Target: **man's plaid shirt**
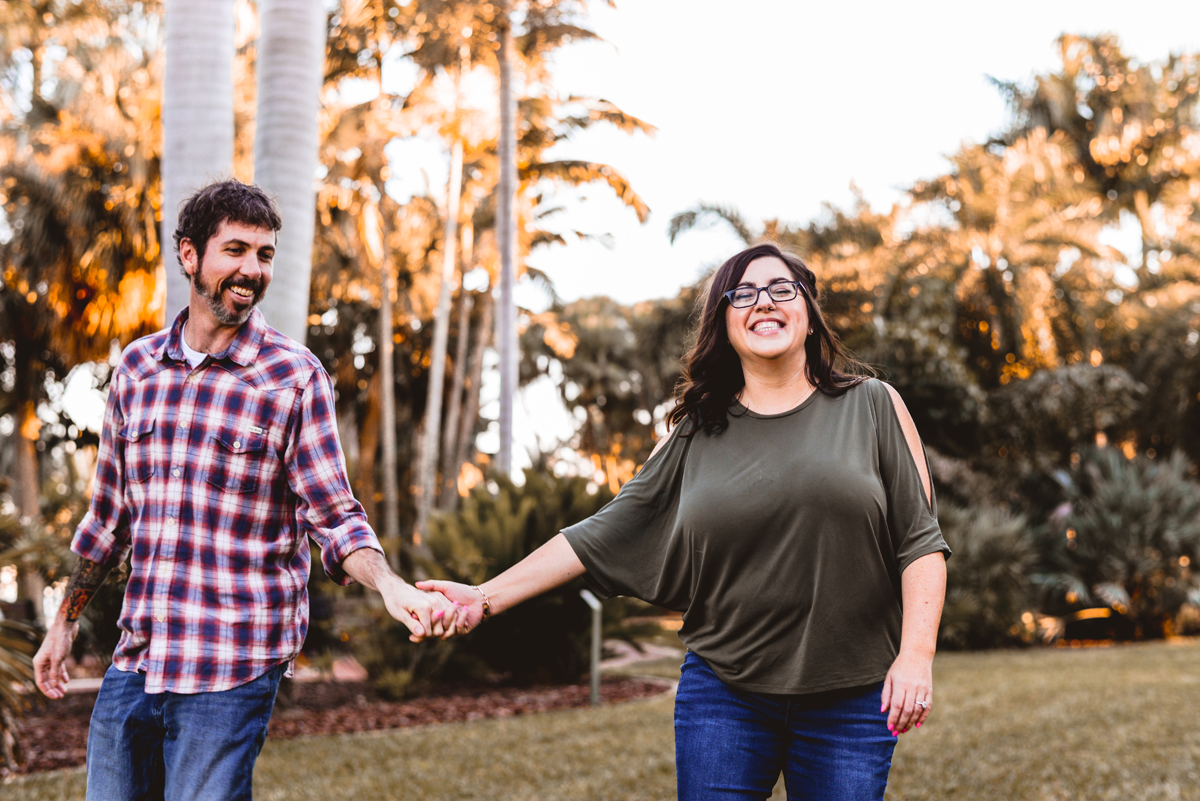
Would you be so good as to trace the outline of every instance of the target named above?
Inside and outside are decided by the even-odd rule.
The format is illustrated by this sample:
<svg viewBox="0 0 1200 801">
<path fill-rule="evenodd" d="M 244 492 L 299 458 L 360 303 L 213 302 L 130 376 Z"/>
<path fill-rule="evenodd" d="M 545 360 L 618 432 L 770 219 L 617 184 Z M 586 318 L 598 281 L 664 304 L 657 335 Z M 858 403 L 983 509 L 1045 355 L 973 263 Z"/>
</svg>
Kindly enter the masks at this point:
<svg viewBox="0 0 1200 801">
<path fill-rule="evenodd" d="M 146 692 L 196 693 L 227 690 L 250 681 L 298 655 L 308 626 L 309 535 L 319 544 L 325 571 L 340 584 L 351 582 L 339 566 L 348 554 L 362 548 L 382 550 L 349 486 L 335 425 L 333 385 L 311 352 L 267 326 L 256 309 L 225 352 L 210 356 L 194 371 L 184 358 L 180 342 L 186 309 L 168 330 L 138 340 L 123 352 L 109 391 L 92 503 L 73 540 L 72 550 L 86 559 L 107 564 L 131 554 L 131 570 L 119 624 L 122 634 L 113 659 L 118 670 L 146 672 Z"/>
</svg>

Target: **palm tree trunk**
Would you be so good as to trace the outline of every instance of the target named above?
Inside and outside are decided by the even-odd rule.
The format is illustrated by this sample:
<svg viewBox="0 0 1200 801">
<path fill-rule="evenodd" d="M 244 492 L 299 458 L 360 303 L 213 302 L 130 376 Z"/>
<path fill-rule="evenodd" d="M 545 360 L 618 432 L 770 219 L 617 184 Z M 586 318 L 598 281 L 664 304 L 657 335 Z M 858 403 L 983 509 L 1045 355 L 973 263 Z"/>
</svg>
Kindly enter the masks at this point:
<svg viewBox="0 0 1200 801">
<path fill-rule="evenodd" d="M 456 495 L 456 481 L 459 465 L 454 462 L 457 446 L 457 439 L 462 408 L 470 330 L 470 318 L 473 302 L 472 295 L 463 288 L 460 292 L 457 341 L 450 395 L 448 402 L 446 421 L 443 427 L 443 440 L 441 450 L 441 486 L 437 500 L 437 509 L 446 510 L 452 508 Z M 464 262 L 463 273 L 468 272 Z"/>
<path fill-rule="evenodd" d="M 447 407 L 447 416 L 443 429 L 443 440 L 441 450 L 441 488 L 438 493 L 437 508 L 441 510 L 451 509 L 455 506 L 457 477 L 460 465 L 453 460 L 458 452 L 457 443 L 467 372 L 471 325 L 471 314 L 474 304 L 473 295 L 466 290 L 465 281 L 460 281 L 460 296 L 458 330 L 450 397 Z M 464 277 L 473 269 L 473 248 L 474 244 L 473 207 L 469 202 L 461 211 L 465 220 L 461 233 L 460 254 L 461 272 Z"/>
<path fill-rule="evenodd" d="M 413 540 L 414 548 L 426 556 L 428 548 L 422 544 L 421 537 L 435 502 L 436 472 L 443 400 L 451 305 L 452 286 L 457 254 L 457 221 L 459 210 L 463 163 L 463 147 L 461 139 L 456 138 L 452 147 L 444 232 L 443 255 L 439 300 L 434 319 L 434 328 L 422 440 L 417 462 L 416 520 Z"/>
<path fill-rule="evenodd" d="M 498 149 L 500 165 L 497 205 L 496 234 L 500 258 L 500 291 L 496 338 L 500 372 L 499 451 L 497 455 L 497 469 L 507 475 L 512 470 L 512 421 L 517 379 L 517 354 L 516 313 L 513 294 L 516 278 L 516 151 L 515 147 L 516 125 L 516 104 L 513 88 L 512 49 L 510 9 L 506 3 L 499 16 L 499 80 L 500 126 Z"/>
<path fill-rule="evenodd" d="M 379 524 L 377 501 L 376 462 L 379 445 L 382 414 L 382 369 L 376 371 L 371 378 L 368 387 L 367 410 L 360 430 L 359 443 L 359 457 L 356 488 L 360 501 L 365 509 L 369 523 L 378 530 Z M 398 557 L 393 556 L 393 562 L 397 561 Z"/>
<path fill-rule="evenodd" d="M 1148 194 L 1145 190 L 1139 189 L 1133 194 L 1135 215 L 1138 220 L 1141 231 L 1141 263 L 1138 270 L 1138 277 L 1141 282 L 1146 282 L 1150 275 L 1149 270 L 1149 253 L 1157 245 L 1157 234 L 1154 223 Z"/>
<path fill-rule="evenodd" d="M 35 522 L 40 521 L 39 484 L 39 472 L 36 444 L 40 423 L 36 414 L 36 404 L 31 400 L 18 405 L 17 431 L 12 439 L 14 446 L 14 468 L 17 492 L 15 498 L 19 517 L 22 521 Z M 28 567 L 21 570 L 25 593 L 31 601 L 33 620 L 38 625 L 44 627 L 46 623 L 43 611 L 43 596 L 45 584 L 41 575 L 35 568 Z"/>
<path fill-rule="evenodd" d="M 297 342 L 305 343 L 309 308 L 309 291 L 315 219 L 315 196 L 314 183 L 318 152 L 318 116 L 323 75 L 326 35 L 324 5 L 318 0 L 258 0 L 263 30 L 258 42 L 257 69 L 258 84 L 255 141 L 255 179 L 258 184 L 275 196 L 284 224 L 278 238 L 272 286 L 261 306 L 267 322 Z"/>
<path fill-rule="evenodd" d="M 380 358 L 381 408 L 382 412 L 384 523 L 385 540 L 389 549 L 392 570 L 399 572 L 402 548 L 399 524 L 398 461 L 397 456 L 394 366 L 394 326 L 391 297 L 393 283 L 390 263 L 385 254 L 380 260 L 383 272 L 380 314 Z"/>
<path fill-rule="evenodd" d="M 166 291 L 166 324 L 170 323 L 174 315 L 189 303 L 189 284 L 179 271 L 171 246 L 179 205 L 189 195 L 213 179 L 228 177 L 232 170 L 234 145 L 233 73 L 235 20 L 234 0 L 172 0 L 165 5 L 165 62 L 162 115 L 163 126 L 161 235 Z"/>
<path fill-rule="evenodd" d="M 483 357 L 492 329 L 493 311 L 495 303 L 489 287 L 480 294 L 480 301 L 483 306 L 472 349 L 466 385 L 466 397 L 457 437 L 457 446 L 453 463 L 459 467 L 471 459 L 474 443 L 474 437 L 479 414 L 483 364 Z M 457 503 L 457 493 L 453 497 Z"/>
</svg>

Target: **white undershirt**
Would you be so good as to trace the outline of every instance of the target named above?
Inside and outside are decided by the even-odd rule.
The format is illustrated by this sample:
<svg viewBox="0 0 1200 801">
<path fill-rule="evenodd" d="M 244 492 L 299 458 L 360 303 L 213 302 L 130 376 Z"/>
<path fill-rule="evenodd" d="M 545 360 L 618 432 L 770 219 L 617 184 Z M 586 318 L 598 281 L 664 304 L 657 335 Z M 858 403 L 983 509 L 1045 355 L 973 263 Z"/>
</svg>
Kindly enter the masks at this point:
<svg viewBox="0 0 1200 801">
<path fill-rule="evenodd" d="M 194 350 L 186 343 L 186 322 L 181 335 L 181 345 L 183 352 L 185 358 L 192 368 L 194 369 L 201 364 L 208 354 Z"/>
</svg>

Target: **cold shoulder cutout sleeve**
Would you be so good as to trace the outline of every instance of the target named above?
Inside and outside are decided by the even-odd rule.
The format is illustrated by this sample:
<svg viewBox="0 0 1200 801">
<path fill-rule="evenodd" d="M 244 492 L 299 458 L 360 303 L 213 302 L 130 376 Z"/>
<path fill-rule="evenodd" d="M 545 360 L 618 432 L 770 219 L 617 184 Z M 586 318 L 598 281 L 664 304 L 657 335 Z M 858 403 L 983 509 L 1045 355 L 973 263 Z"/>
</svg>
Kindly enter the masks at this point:
<svg viewBox="0 0 1200 801">
<path fill-rule="evenodd" d="M 649 458 L 637 475 L 623 486 L 616 498 L 591 517 L 566 529 L 562 532 L 586 569 L 585 581 L 596 594 L 605 598 L 617 595 L 633 596 L 653 604 L 678 611 L 686 610 L 692 595 L 689 564 L 690 548 L 679 524 L 680 499 L 685 463 L 693 439 L 681 435 L 680 428 L 687 426 L 685 422 L 672 431 L 666 444 Z"/>
<path fill-rule="evenodd" d="M 873 379 L 868 382 L 877 435 L 880 474 L 887 497 L 888 526 L 900 574 L 915 560 L 930 553 L 941 552 L 949 559 L 951 552 L 941 533 L 936 516 L 936 502 L 931 479 L 928 499 L 912 450 L 909 446 L 890 392 L 882 382 Z M 920 457 L 926 459 L 923 444 Z"/>
</svg>

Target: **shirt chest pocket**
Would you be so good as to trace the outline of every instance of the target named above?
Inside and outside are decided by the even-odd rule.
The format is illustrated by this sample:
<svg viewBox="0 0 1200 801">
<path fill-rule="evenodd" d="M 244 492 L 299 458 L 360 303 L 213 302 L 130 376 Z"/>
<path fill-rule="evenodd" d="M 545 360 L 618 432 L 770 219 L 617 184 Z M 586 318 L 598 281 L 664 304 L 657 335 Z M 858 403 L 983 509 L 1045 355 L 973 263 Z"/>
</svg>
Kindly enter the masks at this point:
<svg viewBox="0 0 1200 801">
<path fill-rule="evenodd" d="M 204 479 L 211 485 L 225 492 L 238 493 L 249 493 L 256 489 L 266 467 L 267 439 L 265 433 L 221 431 L 212 436 L 210 443 L 213 450 L 213 462 Z"/>
<path fill-rule="evenodd" d="M 147 481 L 156 474 L 156 461 L 154 449 L 153 434 L 155 426 L 153 419 L 152 420 L 129 421 L 119 433 L 119 437 L 123 441 L 124 457 L 124 477 L 126 482 L 139 484 Z"/>
</svg>

